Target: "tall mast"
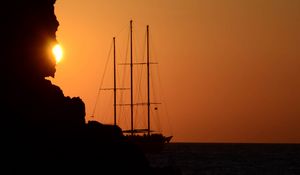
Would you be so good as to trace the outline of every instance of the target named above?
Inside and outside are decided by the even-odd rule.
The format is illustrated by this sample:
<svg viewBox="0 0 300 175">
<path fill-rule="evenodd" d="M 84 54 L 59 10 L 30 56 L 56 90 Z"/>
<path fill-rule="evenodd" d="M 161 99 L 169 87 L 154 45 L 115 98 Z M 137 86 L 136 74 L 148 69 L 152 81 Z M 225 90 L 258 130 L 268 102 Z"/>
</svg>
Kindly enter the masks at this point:
<svg viewBox="0 0 300 175">
<path fill-rule="evenodd" d="M 147 106 L 148 110 L 147 108 L 148 116 L 148 126 L 147 131 L 148 129 L 148 135 L 150 135 L 150 59 L 149 44 L 149 25 L 147 25 L 147 98 L 148 96 L 147 102 Z"/>
<path fill-rule="evenodd" d="M 115 41 L 115 37 L 113 37 L 113 46 L 114 62 L 114 89 L 113 87 L 114 93 L 114 124 L 116 127 L 116 114 L 117 116 L 116 107 L 116 50 Z"/>
<path fill-rule="evenodd" d="M 131 100 L 130 104 L 131 110 L 131 135 L 133 135 L 133 111 L 134 113 L 133 108 L 133 53 L 132 44 L 133 46 L 132 41 L 132 19 L 130 22 L 130 77 L 131 85 L 130 90 L 131 88 Z"/>
</svg>

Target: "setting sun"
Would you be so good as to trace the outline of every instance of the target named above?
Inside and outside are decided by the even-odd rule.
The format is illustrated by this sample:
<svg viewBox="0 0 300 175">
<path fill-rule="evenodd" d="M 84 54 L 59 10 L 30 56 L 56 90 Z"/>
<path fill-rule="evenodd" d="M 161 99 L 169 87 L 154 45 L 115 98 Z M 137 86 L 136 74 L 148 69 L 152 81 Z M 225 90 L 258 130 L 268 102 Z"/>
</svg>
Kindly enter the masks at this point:
<svg viewBox="0 0 300 175">
<path fill-rule="evenodd" d="M 63 51 L 60 45 L 58 44 L 57 44 L 53 47 L 52 52 L 54 54 L 56 61 L 56 63 L 59 63 L 61 60 L 63 56 Z"/>
</svg>

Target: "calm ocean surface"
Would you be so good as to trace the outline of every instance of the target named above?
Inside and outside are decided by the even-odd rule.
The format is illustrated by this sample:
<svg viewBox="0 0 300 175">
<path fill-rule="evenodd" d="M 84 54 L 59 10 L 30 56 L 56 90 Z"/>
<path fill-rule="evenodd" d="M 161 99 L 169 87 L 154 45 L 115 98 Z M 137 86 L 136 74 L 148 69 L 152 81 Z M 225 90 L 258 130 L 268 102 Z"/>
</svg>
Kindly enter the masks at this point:
<svg viewBox="0 0 300 175">
<path fill-rule="evenodd" d="M 251 175 L 257 175 L 255 174 L 264 175 L 264 174 L 271 175 L 300 175 L 300 144 L 231 144 L 227 143 L 223 144 L 215 143 L 168 143 L 163 152 L 159 154 L 148 154 L 147 156 L 152 167 L 172 167 L 180 170 L 182 175 L 192 175 L 196 174 L 213 175 Z"/>
</svg>

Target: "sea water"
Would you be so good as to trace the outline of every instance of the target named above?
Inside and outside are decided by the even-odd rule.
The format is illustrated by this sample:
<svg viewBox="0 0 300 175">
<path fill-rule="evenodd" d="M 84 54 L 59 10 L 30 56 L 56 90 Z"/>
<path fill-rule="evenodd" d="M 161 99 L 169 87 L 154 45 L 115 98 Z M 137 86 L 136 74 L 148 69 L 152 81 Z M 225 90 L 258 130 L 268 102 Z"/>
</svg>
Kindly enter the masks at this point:
<svg viewBox="0 0 300 175">
<path fill-rule="evenodd" d="M 300 175 L 300 144 L 246 144 L 214 143 L 168 143 L 162 153 L 147 154 L 147 157 L 151 166 L 160 168 L 165 167 L 170 167 L 179 170 L 182 175 L 251 175 Z"/>
</svg>

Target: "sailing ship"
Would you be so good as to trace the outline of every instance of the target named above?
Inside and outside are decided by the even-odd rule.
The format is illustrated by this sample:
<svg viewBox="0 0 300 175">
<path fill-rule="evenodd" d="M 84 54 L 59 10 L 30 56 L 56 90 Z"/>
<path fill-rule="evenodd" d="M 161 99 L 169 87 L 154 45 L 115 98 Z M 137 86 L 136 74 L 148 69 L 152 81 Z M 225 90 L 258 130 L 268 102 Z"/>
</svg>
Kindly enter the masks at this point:
<svg viewBox="0 0 300 175">
<path fill-rule="evenodd" d="M 117 88 L 116 67 L 117 69 L 116 56 L 116 47 L 115 36 L 113 39 L 113 80 L 114 84 L 113 88 L 105 88 L 102 90 L 113 90 L 114 94 L 114 125 L 117 126 L 117 106 L 130 106 L 130 129 L 126 130 L 122 130 L 125 137 L 128 141 L 135 144 L 146 153 L 153 152 L 158 152 L 162 151 L 165 144 L 170 142 L 173 136 L 166 136 L 159 132 L 151 129 L 151 118 L 150 105 L 159 105 L 160 103 L 151 102 L 150 95 L 151 91 L 150 90 L 150 64 L 157 64 L 150 61 L 149 29 L 149 25 L 146 26 L 146 33 L 147 61 L 142 63 L 134 63 L 133 58 L 133 33 L 132 27 L 133 22 L 131 19 L 130 24 L 130 63 L 123 63 L 123 65 L 130 65 L 130 88 Z M 138 64 L 142 64 L 147 66 L 147 102 L 143 103 L 134 103 L 134 97 L 133 99 L 134 93 L 133 70 L 133 66 Z M 144 106 L 147 105 L 147 128 L 138 129 L 134 127 L 134 118 L 135 120 L 134 111 L 134 106 Z M 117 90 L 130 90 L 130 104 L 117 104 Z"/>
</svg>

